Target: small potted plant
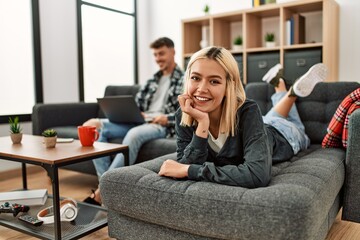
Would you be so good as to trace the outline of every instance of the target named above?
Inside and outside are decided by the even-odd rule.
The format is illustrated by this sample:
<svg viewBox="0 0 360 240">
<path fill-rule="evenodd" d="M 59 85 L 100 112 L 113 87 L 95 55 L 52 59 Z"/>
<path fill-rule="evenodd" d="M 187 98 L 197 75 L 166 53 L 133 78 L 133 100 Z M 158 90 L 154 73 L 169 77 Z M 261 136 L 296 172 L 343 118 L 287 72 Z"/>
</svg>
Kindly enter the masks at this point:
<svg viewBox="0 0 360 240">
<path fill-rule="evenodd" d="M 21 127 L 19 123 L 19 119 L 17 116 L 12 119 L 13 118 L 9 117 L 10 133 L 11 141 L 12 139 L 13 144 L 17 144 L 21 143 L 22 137 L 22 131 Z"/>
<path fill-rule="evenodd" d="M 235 51 L 240 51 L 242 50 L 242 46 L 243 42 L 242 36 L 238 35 L 240 36 L 238 36 L 234 39 L 232 49 Z"/>
<path fill-rule="evenodd" d="M 209 14 L 210 9 L 209 5 L 206 4 L 203 10 L 205 14 Z"/>
<path fill-rule="evenodd" d="M 53 129 L 47 129 L 42 132 L 42 136 L 44 137 L 44 141 L 46 148 L 54 148 L 56 144 L 57 138 L 57 132 Z"/>
<path fill-rule="evenodd" d="M 276 0 L 265 0 L 265 4 L 277 3 L 276 2 Z"/>
<path fill-rule="evenodd" d="M 266 33 L 265 37 L 265 41 L 266 47 L 275 47 L 275 37 L 274 33 Z"/>
</svg>

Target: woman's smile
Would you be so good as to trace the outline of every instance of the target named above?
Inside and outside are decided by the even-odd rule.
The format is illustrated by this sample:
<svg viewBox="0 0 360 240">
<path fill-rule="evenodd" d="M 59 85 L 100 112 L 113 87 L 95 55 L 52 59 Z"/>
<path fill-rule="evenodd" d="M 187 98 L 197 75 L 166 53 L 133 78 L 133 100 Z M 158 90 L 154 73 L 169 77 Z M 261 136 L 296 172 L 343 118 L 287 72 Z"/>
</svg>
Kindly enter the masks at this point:
<svg viewBox="0 0 360 240">
<path fill-rule="evenodd" d="M 195 99 L 201 102 L 206 102 L 211 100 L 211 98 L 199 96 L 194 96 L 194 100 Z"/>
</svg>

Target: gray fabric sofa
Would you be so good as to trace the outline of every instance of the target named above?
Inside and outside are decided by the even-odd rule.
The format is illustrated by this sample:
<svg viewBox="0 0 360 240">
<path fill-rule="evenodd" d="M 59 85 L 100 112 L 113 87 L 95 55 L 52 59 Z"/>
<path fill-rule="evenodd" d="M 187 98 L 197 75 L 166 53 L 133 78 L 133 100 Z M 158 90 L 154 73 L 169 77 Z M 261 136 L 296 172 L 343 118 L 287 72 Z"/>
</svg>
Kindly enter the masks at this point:
<svg viewBox="0 0 360 240">
<path fill-rule="evenodd" d="M 99 107 L 98 103 L 67 103 L 45 104 L 37 104 L 33 107 L 32 118 L 32 129 L 34 135 L 41 135 L 42 131 L 49 128 L 55 129 L 58 133 L 58 137 L 65 138 L 78 138 L 77 131 L 77 126 L 82 125 L 87 120 L 91 118 L 103 118 L 104 114 Z M 140 150 L 136 161 L 137 163 L 145 161 L 165 154 L 174 152 L 176 149 L 176 143 L 174 138 L 168 138 L 166 139 L 158 139 L 150 141 L 144 144 Z M 134 85 L 132 86 L 107 86 L 105 90 L 104 96 L 127 95 L 131 95 L 135 96 L 139 89 L 140 85 Z M 63 167 L 63 168 L 96 175 L 96 172 L 94 167 L 92 161 L 87 161 Z M 122 143 L 122 139 L 119 138 L 109 141 L 115 143 Z"/>
<path fill-rule="evenodd" d="M 360 127 L 360 110 L 355 110 L 350 119 L 348 150 L 338 148 L 326 149 L 321 148 L 321 141 L 325 135 L 328 124 L 342 99 L 355 89 L 360 87 L 360 83 L 336 82 L 336 83 L 319 83 L 310 96 L 296 101 L 298 109 L 312 143 L 310 148 L 301 152 L 288 161 L 273 166 L 271 183 L 266 187 L 252 189 L 186 180 L 178 180 L 158 176 L 159 169 L 164 159 L 176 159 L 175 153 L 131 166 L 109 171 L 100 179 L 100 186 L 103 202 L 108 209 L 109 236 L 119 239 L 253 239 L 259 240 L 292 239 L 302 240 L 324 239 L 341 207 L 343 207 L 342 219 L 360 222 L 360 145 L 360 135 L 356 133 Z M 257 101 L 263 113 L 269 110 L 271 106 L 270 96 L 273 92 L 273 88 L 263 83 L 253 83 L 246 86 L 247 96 Z"/>
</svg>

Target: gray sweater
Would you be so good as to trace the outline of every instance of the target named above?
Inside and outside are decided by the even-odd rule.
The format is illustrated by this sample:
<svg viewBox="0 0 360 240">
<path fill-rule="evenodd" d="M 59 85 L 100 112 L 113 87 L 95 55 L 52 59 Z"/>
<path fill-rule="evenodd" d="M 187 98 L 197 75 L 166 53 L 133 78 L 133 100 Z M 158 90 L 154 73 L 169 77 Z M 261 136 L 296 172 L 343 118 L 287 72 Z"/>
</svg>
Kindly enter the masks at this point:
<svg viewBox="0 0 360 240">
<path fill-rule="evenodd" d="M 197 127 L 188 127 L 180 126 L 181 117 L 182 113 L 180 108 L 176 113 L 175 117 L 176 121 L 175 129 L 177 138 L 177 161 L 186 164 L 190 164 L 188 172 L 188 178 L 192 180 L 217 182 L 223 184 L 252 188 L 265 186 L 269 183 L 271 176 L 272 155 L 273 151 L 272 147 L 267 135 L 275 132 L 269 130 L 270 126 L 263 123 L 261 112 L 257 104 L 251 100 L 246 100 L 244 104 L 238 109 L 237 116 L 237 129 L 234 137 L 229 136 L 218 154 L 209 147 L 207 139 L 196 136 L 195 131 Z"/>
</svg>

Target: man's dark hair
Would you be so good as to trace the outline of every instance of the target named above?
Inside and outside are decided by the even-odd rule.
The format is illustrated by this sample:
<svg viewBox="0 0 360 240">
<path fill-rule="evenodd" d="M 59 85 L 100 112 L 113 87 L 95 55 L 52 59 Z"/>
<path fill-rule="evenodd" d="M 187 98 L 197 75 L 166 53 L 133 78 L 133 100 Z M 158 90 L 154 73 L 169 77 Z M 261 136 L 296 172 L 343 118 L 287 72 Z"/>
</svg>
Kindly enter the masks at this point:
<svg viewBox="0 0 360 240">
<path fill-rule="evenodd" d="M 156 40 L 152 43 L 150 44 L 150 48 L 153 49 L 157 49 L 162 47 L 165 46 L 169 48 L 174 48 L 174 42 L 170 39 L 166 37 L 161 37 L 163 38 L 160 38 Z"/>
</svg>

